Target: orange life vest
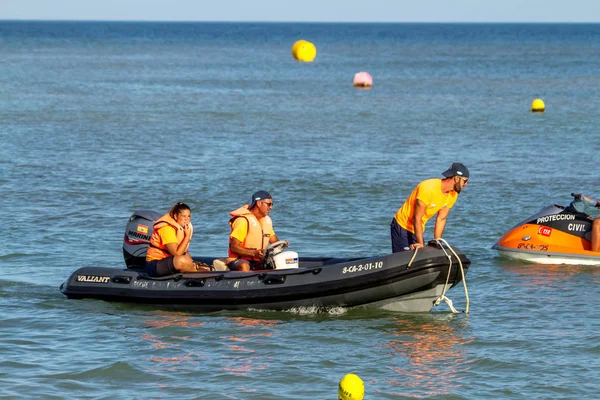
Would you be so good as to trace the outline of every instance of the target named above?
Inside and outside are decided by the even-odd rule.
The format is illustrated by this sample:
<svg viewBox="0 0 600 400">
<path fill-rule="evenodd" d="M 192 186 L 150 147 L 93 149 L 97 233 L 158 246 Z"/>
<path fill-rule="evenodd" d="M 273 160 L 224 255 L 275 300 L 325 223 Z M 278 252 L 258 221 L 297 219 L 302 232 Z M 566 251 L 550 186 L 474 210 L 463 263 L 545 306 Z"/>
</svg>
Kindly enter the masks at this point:
<svg viewBox="0 0 600 400">
<path fill-rule="evenodd" d="M 229 213 L 232 217 L 229 222 L 232 232 L 234 219 L 242 217 L 246 219 L 248 224 L 248 232 L 242 244 L 243 247 L 250 249 L 266 249 L 269 244 L 270 238 L 270 234 L 273 230 L 271 217 L 267 216 L 258 220 L 249 210 L 249 205 L 245 205 Z M 233 259 L 242 258 L 248 260 L 255 260 L 255 258 L 250 256 L 239 256 L 231 251 L 231 247 L 228 252 L 229 258 Z"/>
<path fill-rule="evenodd" d="M 153 231 L 147 251 L 147 260 L 151 259 L 152 260 L 162 259 L 173 256 L 167 249 L 166 245 L 162 243 L 161 237 L 158 232 L 159 229 L 166 226 L 171 226 L 175 229 L 178 246 L 182 242 L 185 236 L 184 230 L 169 214 L 165 214 L 154 223 L 153 227 Z M 188 249 L 189 247 L 189 241 L 188 243 Z"/>
</svg>

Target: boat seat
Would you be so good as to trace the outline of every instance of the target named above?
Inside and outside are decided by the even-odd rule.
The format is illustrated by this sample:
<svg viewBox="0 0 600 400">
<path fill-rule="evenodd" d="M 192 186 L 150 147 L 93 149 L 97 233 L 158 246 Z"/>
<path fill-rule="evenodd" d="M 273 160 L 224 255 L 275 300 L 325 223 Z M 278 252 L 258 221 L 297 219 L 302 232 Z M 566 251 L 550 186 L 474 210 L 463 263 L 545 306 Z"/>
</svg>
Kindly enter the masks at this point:
<svg viewBox="0 0 600 400">
<path fill-rule="evenodd" d="M 229 271 L 229 269 L 226 262 L 226 258 L 218 258 L 214 260 L 212 266 L 215 271 Z"/>
</svg>

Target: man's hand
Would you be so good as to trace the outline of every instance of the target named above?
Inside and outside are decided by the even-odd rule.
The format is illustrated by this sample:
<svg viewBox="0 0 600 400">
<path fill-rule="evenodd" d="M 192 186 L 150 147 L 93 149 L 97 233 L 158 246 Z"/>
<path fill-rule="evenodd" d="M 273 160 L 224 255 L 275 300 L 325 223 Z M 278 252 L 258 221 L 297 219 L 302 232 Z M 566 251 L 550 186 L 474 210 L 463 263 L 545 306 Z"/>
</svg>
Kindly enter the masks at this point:
<svg viewBox="0 0 600 400">
<path fill-rule="evenodd" d="M 263 260 L 265 255 L 262 249 L 256 249 L 253 255 L 253 257 L 259 260 Z"/>
<path fill-rule="evenodd" d="M 411 250 L 416 250 L 416 249 L 424 247 L 423 244 L 417 243 L 413 243 L 415 244 L 411 244 L 410 247 Z"/>
</svg>

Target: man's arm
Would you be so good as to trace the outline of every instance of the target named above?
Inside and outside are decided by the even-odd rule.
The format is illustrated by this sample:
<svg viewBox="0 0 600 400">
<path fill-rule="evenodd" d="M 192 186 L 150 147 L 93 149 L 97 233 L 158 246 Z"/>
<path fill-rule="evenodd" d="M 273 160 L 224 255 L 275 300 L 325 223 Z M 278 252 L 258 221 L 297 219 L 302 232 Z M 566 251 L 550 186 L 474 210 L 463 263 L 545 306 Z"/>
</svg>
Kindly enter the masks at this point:
<svg viewBox="0 0 600 400">
<path fill-rule="evenodd" d="M 229 247 L 233 253 L 239 256 L 248 256 L 253 257 L 257 259 L 264 259 L 264 254 L 261 249 L 256 249 L 248 248 L 244 247 L 242 243 L 246 239 L 248 232 L 248 222 L 246 218 L 240 217 L 235 219 L 232 226 L 232 230 L 230 234 Z"/>
<path fill-rule="evenodd" d="M 415 231 L 414 232 L 416 237 L 417 243 L 423 246 L 424 242 L 422 224 L 422 217 L 424 216 L 426 209 L 426 204 L 422 200 L 416 199 L 415 202 L 414 220 L 413 223 Z"/>
<path fill-rule="evenodd" d="M 230 247 L 231 251 L 239 256 L 248 256 L 253 257 L 259 259 L 264 259 L 264 254 L 261 249 L 250 249 L 243 247 L 241 242 L 235 237 L 230 237 Z"/>
<path fill-rule="evenodd" d="M 434 229 L 434 239 L 438 239 L 442 237 L 443 232 L 445 228 L 447 217 L 449 213 L 450 209 L 448 208 L 443 208 L 438 211 L 438 212 Z"/>
</svg>

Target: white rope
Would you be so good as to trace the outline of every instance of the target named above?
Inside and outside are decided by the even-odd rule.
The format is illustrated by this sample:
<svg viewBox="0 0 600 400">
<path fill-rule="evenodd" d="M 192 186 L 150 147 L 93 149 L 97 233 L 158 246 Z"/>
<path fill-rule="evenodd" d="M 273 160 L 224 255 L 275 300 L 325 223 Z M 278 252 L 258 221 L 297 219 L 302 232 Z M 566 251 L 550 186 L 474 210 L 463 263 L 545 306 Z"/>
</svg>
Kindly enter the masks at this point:
<svg viewBox="0 0 600 400">
<path fill-rule="evenodd" d="M 442 238 L 434 239 L 442 249 L 448 258 L 449 260 L 449 269 L 444 288 L 441 295 L 434 303 L 435 306 L 439 305 L 443 299 L 449 307 L 453 313 L 459 313 L 454 307 L 451 300 L 446 296 L 446 293 L 449 288 L 448 286 L 450 274 L 452 269 L 452 259 L 451 255 L 447 252 L 442 243 L 446 245 L 447 247 L 457 259 L 460 269 L 462 277 L 462 280 L 466 298 L 466 308 L 464 312 L 468 315 L 470 302 L 465 278 L 464 269 L 462 263 L 460 259 L 452 247 L 448 244 L 446 240 Z"/>
<path fill-rule="evenodd" d="M 412 263 L 414 260 L 417 254 L 419 247 L 416 247 L 414 250 L 412 257 L 407 266 L 409 268 L 411 267 Z"/>
<path fill-rule="evenodd" d="M 438 306 L 442 300 L 445 301 L 448 306 L 453 313 L 459 313 L 453 305 L 452 300 L 447 297 L 446 294 L 449 289 L 449 279 L 452 268 L 452 257 L 446 250 L 443 245 L 444 243 L 456 258 L 460 267 L 461 275 L 466 298 L 466 306 L 465 313 L 468 314 L 470 302 L 466 282 L 463 265 L 460 259 L 452 247 L 447 242 L 444 238 L 434 239 L 444 252 L 449 261 L 449 268 L 448 273 L 442 294 L 434 301 L 434 306 Z M 407 266 L 409 268 L 410 268 L 418 252 L 419 247 L 415 248 L 412 256 Z"/>
</svg>

